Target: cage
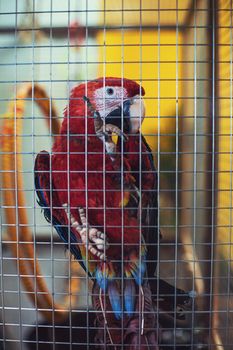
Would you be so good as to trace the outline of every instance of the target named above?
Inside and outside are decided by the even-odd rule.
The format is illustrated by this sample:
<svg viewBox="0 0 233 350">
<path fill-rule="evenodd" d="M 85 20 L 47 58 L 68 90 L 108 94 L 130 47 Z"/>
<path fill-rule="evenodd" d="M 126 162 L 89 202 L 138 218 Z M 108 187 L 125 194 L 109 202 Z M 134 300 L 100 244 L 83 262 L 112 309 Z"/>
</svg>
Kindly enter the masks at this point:
<svg viewBox="0 0 233 350">
<path fill-rule="evenodd" d="M 95 306 L 92 302 L 92 279 L 69 253 L 65 252 L 64 245 L 54 229 L 55 221 L 49 223 L 45 220 L 38 203 L 34 182 L 35 175 L 34 166 L 36 156 L 43 149 L 53 154 L 52 146 L 60 132 L 64 109 L 69 102 L 70 90 L 82 82 L 88 99 L 88 82 L 102 76 L 105 85 L 108 77 L 118 77 L 123 88 L 125 78 L 138 82 L 140 102 L 144 87 L 145 91 L 146 116 L 140 128 L 156 169 L 157 183 L 151 194 L 157 204 L 158 217 L 153 229 L 157 242 L 151 249 L 149 241 L 145 243 L 154 254 L 157 265 L 155 274 L 145 277 L 155 282 L 150 313 L 155 317 L 153 331 L 156 337 L 155 344 L 147 347 L 153 349 L 208 349 L 229 350 L 233 348 L 232 329 L 232 89 L 232 0 L 114 0 L 68 0 L 62 1 L 11 0 L 0 2 L 0 40 L 1 186 L 1 265 L 0 349 L 128 349 L 124 341 L 125 323 L 120 321 L 118 343 L 109 342 L 108 324 L 97 325 Z M 140 141 L 138 175 L 139 179 L 138 196 L 142 201 L 144 167 L 142 145 L 144 141 Z M 124 154 L 122 146 L 120 173 L 122 212 L 124 208 Z M 72 248 L 70 217 L 67 238 L 68 248 Z M 142 235 L 142 210 L 137 212 L 140 235 Z M 133 349 L 144 349 L 139 335 Z M 102 345 L 97 342 L 96 334 L 102 326 Z M 87 98 L 84 115 L 93 107 Z M 41 209 L 57 210 L 50 202 Z M 110 141 L 115 145 L 118 141 L 115 135 Z M 141 319 L 144 313 L 139 310 L 137 318 Z M 102 313 L 108 315 L 107 303 Z M 88 196 L 88 186 L 84 186 L 84 193 Z M 121 233 L 126 229 L 122 220 Z M 69 198 L 73 195 L 68 185 Z M 51 183 L 53 174 L 48 170 Z M 107 191 L 103 180 L 103 193 Z M 49 191 L 51 195 L 53 190 L 50 183 Z M 83 167 L 87 181 L 89 176 Z M 140 111 L 140 122 L 144 119 Z M 87 131 L 82 136 L 89 137 Z M 121 242 L 121 252 L 125 249 Z"/>
</svg>

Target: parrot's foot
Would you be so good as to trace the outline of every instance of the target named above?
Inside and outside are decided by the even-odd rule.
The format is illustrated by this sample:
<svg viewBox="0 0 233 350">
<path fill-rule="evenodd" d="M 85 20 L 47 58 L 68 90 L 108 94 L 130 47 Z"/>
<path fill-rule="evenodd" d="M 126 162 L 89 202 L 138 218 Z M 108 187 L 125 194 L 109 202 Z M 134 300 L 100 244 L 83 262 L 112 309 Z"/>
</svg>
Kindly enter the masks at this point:
<svg viewBox="0 0 233 350">
<path fill-rule="evenodd" d="M 88 250 L 95 256 L 96 256 L 101 260 L 106 260 L 106 257 L 105 250 L 108 249 L 108 243 L 106 240 L 106 236 L 100 231 L 95 228 L 90 226 L 87 221 L 83 207 L 78 209 L 81 222 L 81 226 L 70 212 L 69 214 L 67 211 L 68 205 L 65 203 L 63 206 L 66 212 L 67 217 L 68 219 L 70 218 L 71 225 L 78 233 L 81 238 L 82 242 L 86 245 L 87 245 Z"/>
<path fill-rule="evenodd" d="M 108 135 L 114 134 L 120 137 L 125 141 L 129 140 L 128 139 L 128 136 L 120 130 L 120 128 L 112 124 L 106 124 L 104 125 L 103 125 L 101 129 L 103 130 L 101 130 L 104 134 L 104 131 Z"/>
<path fill-rule="evenodd" d="M 103 135 L 102 137 L 104 140 L 106 150 L 110 157 L 112 161 L 115 161 L 117 157 L 117 154 L 116 156 L 117 149 L 116 145 L 113 141 L 111 136 L 114 134 L 124 140 L 122 141 L 126 141 L 128 140 L 128 136 L 124 133 L 116 126 L 112 124 L 105 124 L 105 128 L 104 126 L 102 126 L 101 131 L 101 135 Z"/>
<path fill-rule="evenodd" d="M 96 133 L 97 137 L 101 139 L 104 142 L 107 153 L 109 154 L 113 161 L 116 157 L 116 145 L 113 141 L 111 136 L 114 134 L 122 138 L 124 140 L 122 141 L 127 141 L 128 139 L 127 135 L 122 132 L 118 127 L 112 124 L 105 124 L 105 125 L 102 123 L 98 126 L 100 127 L 96 127 Z M 102 122 L 102 118 L 101 121 Z"/>
</svg>

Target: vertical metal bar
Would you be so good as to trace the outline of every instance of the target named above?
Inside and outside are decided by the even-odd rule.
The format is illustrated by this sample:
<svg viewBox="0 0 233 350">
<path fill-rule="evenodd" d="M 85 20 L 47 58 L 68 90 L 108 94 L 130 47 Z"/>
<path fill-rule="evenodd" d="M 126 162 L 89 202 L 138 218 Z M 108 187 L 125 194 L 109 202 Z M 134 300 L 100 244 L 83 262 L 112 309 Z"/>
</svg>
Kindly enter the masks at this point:
<svg viewBox="0 0 233 350">
<path fill-rule="evenodd" d="M 86 213 L 86 217 L 87 223 L 89 222 L 88 207 L 88 116 L 87 105 L 86 103 L 85 112 L 85 135 L 83 135 L 85 140 L 85 198 L 86 208 L 85 206 Z M 88 0 L 86 0 L 85 4 L 86 10 L 85 22 L 86 26 L 85 35 L 85 54 L 86 58 L 85 71 L 85 94 L 88 98 L 88 91 L 87 86 L 89 73 L 88 70 L 88 15 Z M 87 346 L 89 347 L 90 342 L 89 335 L 88 327 L 89 321 L 89 292 L 88 294 L 89 286 L 89 278 L 88 273 L 86 273 L 85 278 L 86 301 L 87 312 L 86 317 L 86 321 L 87 327 L 86 332 Z M 89 241 L 88 234 L 87 234 L 86 239 L 86 259 L 85 264 L 88 270 L 89 260 L 89 256 L 88 245 Z M 87 232 L 88 232 L 89 227 L 87 227 Z"/>
<path fill-rule="evenodd" d="M 178 19 L 179 9 L 178 0 L 176 0 L 176 79 L 176 90 L 175 94 L 176 100 L 176 108 L 175 106 L 176 114 L 176 143 L 175 150 L 176 154 L 175 163 L 175 258 L 174 281 L 175 292 L 174 299 L 174 315 L 176 315 L 177 299 L 177 286 L 178 254 L 178 204 L 179 206 L 178 199 L 178 186 L 179 180 L 178 176 L 179 166 L 179 145 L 178 141 L 179 129 L 179 107 L 178 103 L 179 99 L 179 92 L 178 88 L 179 76 L 178 64 L 179 56 L 178 58 L 179 52 L 179 27 L 178 29 L 179 24 Z M 174 317 L 174 350 L 176 347 L 176 317 Z"/>
<path fill-rule="evenodd" d="M 215 0 L 210 0 L 210 25 L 211 45 L 212 43 L 211 52 L 211 108 L 211 118 L 209 127 L 211 134 L 211 197 L 211 226 L 210 235 L 209 250 L 210 248 L 209 257 L 209 273 L 210 279 L 209 290 L 206 285 L 206 294 L 209 298 L 208 302 L 209 308 L 208 322 L 207 326 L 209 327 L 209 344 L 212 344 L 213 340 L 212 335 L 213 313 L 213 293 L 214 271 L 214 248 L 215 239 L 214 241 L 215 227 L 215 188 L 216 184 L 215 175 L 215 142 L 216 144 L 215 135 L 215 126 L 216 122 L 215 117 L 215 83 L 216 85 L 215 74 L 216 65 L 215 58 L 215 49 L 216 51 L 215 42 Z"/>
<path fill-rule="evenodd" d="M 104 224 L 104 236 L 107 237 L 106 230 L 106 176 L 105 178 L 106 161 L 105 156 L 106 152 L 104 142 L 103 143 L 103 194 L 103 199 L 104 221 L 103 226 Z M 105 91 L 105 87 L 106 83 L 105 79 L 106 77 L 106 56 L 107 58 L 106 49 L 106 0 L 104 0 L 104 27 L 103 31 L 104 37 L 104 42 L 103 63 L 103 84 L 104 90 L 102 91 Z M 109 337 L 111 337 L 111 327 L 109 331 L 109 323 L 108 325 L 106 321 L 104 324 L 104 338 L 105 348 L 106 350 L 107 336 L 107 332 Z M 105 96 L 106 98 L 105 92 L 103 92 L 103 96 L 101 98 L 103 99 L 104 107 L 105 109 L 106 107 L 106 101 Z M 104 293 L 104 310 L 106 310 L 106 293 Z M 104 264 L 104 273 L 106 276 L 106 267 Z M 105 250 L 104 252 L 106 256 L 106 244 L 104 248 Z M 104 121 L 104 129 L 105 127 L 105 119 Z"/>
<path fill-rule="evenodd" d="M 52 346 L 53 350 L 55 350 L 55 313 L 54 309 L 55 305 L 54 298 L 54 245 L 53 228 L 52 221 L 49 226 L 50 226 L 51 243 L 50 252 L 51 259 L 50 261 L 51 275 L 51 279 L 52 301 L 52 311 L 51 309 L 52 316 L 51 321 L 52 319 L 52 326 L 51 324 L 52 332 Z M 52 59 L 52 24 L 53 4 L 53 0 L 50 0 L 50 23 L 49 44 L 49 54 L 50 58 L 49 73 L 49 92 L 51 97 L 52 91 L 51 92 L 52 73 L 52 69 L 51 65 Z M 51 215 L 53 212 L 52 189 L 52 185 L 50 185 L 50 196 L 51 200 L 50 203 L 50 207 Z M 50 179 L 50 184 L 52 184 L 52 153 L 51 151 L 50 164 L 50 171 L 49 175 Z M 50 114 L 51 112 L 51 105 L 50 107 Z M 50 123 L 50 127 L 51 129 L 51 125 Z"/>
<path fill-rule="evenodd" d="M 210 73 L 212 73 L 213 68 L 215 72 L 215 109 L 216 113 L 215 122 L 215 171 L 215 183 L 219 185 L 221 177 L 220 169 L 220 154 L 221 148 L 219 136 L 220 136 L 221 125 L 225 120 L 220 118 L 221 114 L 220 108 L 221 106 L 221 99 L 220 82 L 222 77 L 221 75 L 220 52 L 222 48 L 221 43 L 222 39 L 221 34 L 221 30 L 222 22 L 221 17 L 223 12 L 219 10 L 222 7 L 223 1 L 217 1 L 215 4 L 214 18 L 215 26 L 215 33 L 214 37 L 215 43 L 215 60 Z M 224 350 L 225 344 L 222 339 L 221 334 L 224 329 L 222 329 L 220 315 L 223 316 L 221 312 L 220 294 L 221 288 L 221 281 L 219 277 L 221 273 L 221 268 L 219 258 L 219 252 L 216 251 L 220 242 L 221 245 L 219 234 L 220 227 L 219 226 L 219 215 L 218 211 L 219 199 L 219 192 L 215 190 L 214 197 L 214 216 L 215 214 L 214 227 L 215 241 L 213 242 L 214 254 L 216 257 L 213 268 L 214 270 L 213 293 L 212 304 L 213 314 L 211 320 L 211 325 L 213 342 L 217 350 Z M 231 110 L 231 122 L 232 124 L 232 108 Z M 212 17 L 210 13 L 210 21 L 212 21 Z M 231 2 L 231 12 L 232 10 L 232 0 Z M 228 283 L 232 282 L 228 279 Z M 231 102 L 232 100 L 232 93 L 231 95 Z M 232 45 L 232 39 L 231 41 L 231 47 Z M 232 82 L 231 84 L 231 90 L 232 88 Z"/>
<path fill-rule="evenodd" d="M 69 158 L 70 152 L 70 110 L 69 106 L 70 100 L 69 98 L 70 94 L 70 29 L 69 31 L 70 25 L 70 0 L 68 0 L 68 14 L 67 23 L 68 27 L 67 38 L 67 51 L 68 49 L 67 56 L 67 135 L 66 133 L 67 141 L 67 154 L 65 155 L 67 159 L 67 175 L 66 173 L 67 181 L 67 210 L 68 216 L 67 214 L 68 221 L 67 225 L 68 225 L 67 229 L 68 233 L 67 242 L 68 251 L 70 251 L 71 245 L 71 238 L 70 240 L 71 232 L 71 212 L 72 206 L 71 208 L 70 191 L 70 156 Z M 72 324 L 71 301 L 71 258 L 69 255 L 68 268 L 68 292 L 70 296 L 68 306 L 69 304 L 69 313 L 68 317 L 69 323 L 69 348 L 72 349 Z M 55 350 L 55 342 L 53 345 Z M 50 81 L 53 80 L 51 76 Z M 55 320 L 53 318 L 53 325 Z M 50 45 L 52 44 L 50 40 Z M 54 326 L 53 328 L 55 328 L 55 324 Z M 54 292 L 53 295 L 54 297 Z"/>
<path fill-rule="evenodd" d="M 18 174 L 17 165 L 17 151 L 18 153 L 17 146 L 17 117 L 16 98 L 17 94 L 18 72 L 18 66 L 17 41 L 18 18 L 18 0 L 16 0 L 15 19 L 15 63 L 16 67 L 15 76 L 15 85 L 14 89 L 15 91 L 15 96 L 14 119 L 14 134 L 15 138 L 14 143 L 14 166 L 15 172 L 14 176 L 15 186 L 15 198 L 16 208 L 15 206 L 16 214 L 16 219 L 15 226 L 16 224 L 17 248 L 17 257 L 19 257 L 19 252 L 20 246 L 19 248 L 20 242 L 19 244 L 20 239 L 18 209 L 18 189 L 17 172 Z M 19 345 L 21 350 L 23 347 L 22 324 L 22 317 L 21 310 L 22 312 L 21 295 L 20 272 L 20 263 L 18 258 L 17 261 L 17 273 L 18 291 L 19 313 Z"/>
<path fill-rule="evenodd" d="M 122 310 L 124 310 L 123 296 L 124 296 L 124 208 L 123 204 L 124 200 L 124 180 L 123 182 L 124 176 L 124 146 L 123 139 L 121 139 L 121 204 L 121 218 L 122 216 L 121 225 L 121 293 L 122 299 L 121 306 Z M 121 3 L 122 8 L 121 15 L 122 19 L 121 24 L 121 85 L 123 90 L 124 74 L 124 0 L 122 0 Z M 123 346 L 124 332 L 124 312 L 123 312 L 123 316 L 121 320 L 121 339 L 122 341 L 121 346 Z M 122 95 L 122 102 L 121 100 L 122 106 L 121 128 L 122 132 L 124 127 L 123 124 L 123 93 Z"/>
<path fill-rule="evenodd" d="M 55 305 L 54 298 L 55 293 L 54 286 L 55 286 L 54 279 L 54 244 L 53 229 L 52 220 L 50 224 L 51 245 L 50 253 L 51 255 L 51 259 L 50 263 L 51 269 L 51 280 L 52 300 L 52 311 L 51 309 L 52 315 L 52 339 L 53 343 L 52 346 L 53 350 L 55 350 L 56 333 L 55 330 L 55 313 L 54 309 Z M 49 69 L 49 80 L 50 86 L 51 88 L 52 76 L 51 62 L 52 58 L 52 32 L 50 27 L 49 46 L 50 46 L 49 51 L 50 56 Z M 53 213 L 52 188 L 52 161 L 50 156 L 50 170 L 49 174 L 50 180 L 50 199 L 51 197 L 50 208 L 51 214 Z M 53 0 L 50 1 L 50 7 L 51 15 L 52 17 L 53 9 Z M 50 88 L 49 94 L 50 92 L 50 97 L 52 92 Z M 68 241 L 68 248 L 70 243 Z M 51 109 L 51 105 L 50 108 Z M 50 111 L 51 114 L 51 110 Z"/>
<path fill-rule="evenodd" d="M 230 104 L 230 150 L 230 188 L 229 192 L 230 197 L 229 216 L 229 256 L 227 272 L 227 301 L 226 306 L 227 304 L 226 311 L 227 312 L 226 319 L 227 317 L 226 324 L 226 346 L 230 347 L 231 335 L 231 323 L 230 325 L 231 317 L 230 313 L 231 309 L 231 297 L 232 299 L 231 290 L 231 284 L 232 252 L 232 237 L 233 229 L 232 231 L 233 219 L 232 215 L 233 205 L 233 168 L 232 164 L 233 160 L 232 154 L 233 150 L 233 96 L 233 51 L 232 53 L 233 48 L 232 43 L 233 36 L 233 32 L 232 25 L 233 27 L 232 14 L 232 10 L 233 0 L 230 0 L 230 40 L 229 47 L 230 45 Z"/>
<path fill-rule="evenodd" d="M 197 200 L 197 7 L 196 0 L 194 0 L 194 87 L 193 85 L 194 91 L 194 127 L 193 150 L 193 249 L 196 253 L 196 224 L 197 216 L 196 218 Z M 195 311 L 194 306 L 194 302 L 192 305 L 192 309 L 191 342 L 191 349 L 194 349 L 194 333 L 193 331 L 195 326 L 194 321 L 194 315 Z M 195 290 L 196 270 L 196 254 L 194 254 L 193 269 L 193 275 L 192 290 Z"/>
<path fill-rule="evenodd" d="M 139 237 L 140 241 L 138 242 L 139 246 L 139 264 L 142 263 L 141 249 L 142 229 L 142 211 L 143 209 L 142 204 L 143 206 L 142 199 L 142 139 L 140 136 L 139 141 L 139 183 L 140 203 L 141 211 L 139 217 Z M 140 9 L 139 7 L 140 13 L 140 24 L 139 33 L 140 37 L 139 41 L 140 49 L 139 54 L 140 52 L 139 61 L 139 78 L 141 78 L 142 68 L 142 15 L 142 0 L 140 0 Z M 142 310 L 139 315 L 139 324 L 142 325 L 142 319 L 144 310 L 142 308 L 142 295 L 139 288 L 139 310 Z M 141 339 L 140 335 L 142 331 L 141 327 L 139 327 L 139 349 L 141 346 Z M 141 107 L 141 99 L 140 102 L 140 116 L 139 114 L 140 122 L 140 126 L 142 122 Z M 142 276 L 140 276 L 140 277 L 142 281 Z M 140 94 L 141 96 L 141 92 L 140 90 Z"/>
<path fill-rule="evenodd" d="M 68 285 L 69 301 L 68 306 L 69 304 L 69 313 L 68 317 L 69 321 L 69 346 L 70 350 L 72 350 L 72 305 L 71 301 L 72 299 L 71 292 L 72 294 L 71 285 L 71 279 L 72 275 L 71 272 L 71 261 L 72 257 L 69 253 L 68 264 Z M 67 39 L 68 43 L 68 79 L 69 87 L 68 98 L 68 102 L 69 104 L 70 86 L 70 46 L 71 42 L 70 35 L 70 26 L 71 22 L 70 19 L 70 0 L 68 0 L 68 19 L 67 17 L 68 23 L 68 35 Z M 69 214 L 71 215 L 71 211 L 70 190 L 70 140 L 68 140 L 69 148 L 67 151 L 68 152 L 67 157 L 69 161 L 68 162 L 68 175 L 69 181 L 68 183 L 69 199 L 68 201 L 70 210 Z M 68 239 L 68 244 L 69 250 L 70 252 L 71 244 L 71 234 L 69 234 Z M 71 225 L 70 219 L 69 217 L 69 233 L 71 229 L 70 223 Z M 69 139 L 70 137 L 70 132 L 69 134 Z"/>
<path fill-rule="evenodd" d="M 33 40 L 32 47 L 32 140 L 31 138 L 32 146 L 32 157 L 34 157 L 35 151 L 35 128 L 34 121 L 35 123 L 34 114 L 34 91 L 35 69 L 34 65 L 35 57 L 35 33 L 34 29 L 35 25 L 35 0 L 33 0 L 33 7 L 32 22 L 33 26 L 32 31 L 32 42 Z M 35 191 L 32 192 L 33 198 L 33 210 L 32 217 L 34 236 L 33 249 L 34 247 L 34 278 L 35 300 L 35 317 L 36 321 L 35 325 L 36 341 L 36 350 L 38 350 L 38 340 L 39 342 L 38 333 L 38 315 L 37 294 L 37 279 L 36 272 L 37 274 L 36 267 L 36 233 L 35 212 Z"/>
<path fill-rule="evenodd" d="M 216 136 L 215 150 L 216 154 L 215 159 L 216 169 L 215 180 L 218 187 L 214 194 L 215 202 L 215 226 L 216 238 L 214 247 L 215 251 L 214 252 L 216 259 L 214 266 L 213 296 L 213 311 L 214 309 L 213 317 L 210 318 L 210 325 L 212 329 L 211 334 L 209 334 L 209 339 L 212 336 L 214 344 L 216 345 L 216 350 L 224 350 L 222 341 L 222 337 L 220 337 L 219 330 L 221 334 L 224 330 L 219 322 L 221 322 L 221 315 L 220 311 L 221 297 L 220 293 L 221 289 L 219 277 L 222 269 L 220 261 L 220 255 L 218 251 L 219 247 L 219 243 L 221 244 L 219 237 L 219 212 L 218 214 L 219 198 L 220 193 L 219 189 L 221 181 L 220 167 L 221 149 L 219 134 L 224 120 L 221 119 L 221 114 L 220 110 L 222 101 L 221 100 L 221 94 L 219 85 L 221 81 L 221 65 L 219 64 L 221 48 L 221 19 L 222 15 L 221 6 L 223 2 L 220 0 L 215 3 L 215 41 L 216 45 L 215 56 L 215 88 L 216 98 L 215 102 L 216 118 L 215 130 Z M 209 18 L 209 22 L 212 23 L 212 16 L 210 13 Z M 212 98 L 212 83 L 209 90 Z M 212 29 L 209 34 L 212 43 Z M 210 74 L 212 74 L 212 70 L 213 62 L 210 68 Z M 212 46 L 210 49 L 210 55 L 212 55 Z M 210 128 L 212 128 L 212 119 L 210 122 Z M 211 153 L 212 141 L 209 148 Z M 209 0 L 211 7 L 213 1 Z M 212 112 L 212 103 L 210 108 Z M 212 202 L 212 198 L 210 195 L 210 199 Z"/>
<path fill-rule="evenodd" d="M 159 290 L 160 268 L 160 96 L 160 42 L 160 38 L 161 40 L 160 33 L 161 30 L 160 25 L 161 27 L 160 19 L 160 0 L 158 0 L 158 7 L 157 11 L 158 17 L 157 40 L 157 56 L 158 54 L 157 61 L 157 87 L 158 91 L 157 98 L 157 208 L 158 206 L 157 213 L 158 217 L 157 224 L 158 225 L 157 230 L 157 270 L 157 293 L 156 298 L 157 302 L 156 306 L 157 310 L 157 334 L 159 334 L 159 324 L 158 320 L 159 316 Z"/>
<path fill-rule="evenodd" d="M 215 3 L 215 12 L 214 16 L 215 28 L 215 62 L 212 62 L 210 69 L 210 74 L 212 74 L 213 65 L 214 63 L 215 79 L 215 95 L 216 93 L 215 104 L 216 117 L 215 124 L 215 136 L 216 134 L 215 143 L 215 181 L 218 185 L 220 176 L 219 171 L 219 157 L 220 147 L 219 143 L 220 123 L 220 102 L 219 98 L 220 94 L 219 86 L 220 76 L 219 53 L 220 47 L 220 37 L 219 33 L 220 29 L 219 24 L 220 26 L 219 20 L 221 13 L 219 12 L 220 6 L 220 1 Z M 224 350 L 224 346 L 221 338 L 219 332 L 219 298 L 220 282 L 218 277 L 220 272 L 220 262 L 218 262 L 218 255 L 217 251 L 218 245 L 218 198 L 219 194 L 218 191 L 215 191 L 214 196 L 214 201 L 215 205 L 214 209 L 215 219 L 215 230 L 217 237 L 215 242 L 213 242 L 214 247 L 217 260 L 215 261 L 214 266 L 213 296 L 212 301 L 213 316 L 212 316 L 210 325 L 212 334 L 213 342 L 217 350 Z M 210 41 L 212 42 L 212 32 L 210 27 L 209 33 L 210 37 Z M 209 22 L 212 23 L 212 14 L 210 13 L 209 17 Z M 212 55 L 212 50 L 214 49 L 210 46 L 210 58 Z M 210 85 L 210 96 L 212 96 L 212 88 Z M 211 153 L 212 142 L 209 147 Z M 212 106 L 212 101 L 211 99 L 210 111 Z M 211 120 L 210 121 L 210 128 L 212 127 Z M 210 201 L 213 199 L 210 195 Z M 209 0 L 210 4 L 211 6 L 211 0 Z"/>
</svg>

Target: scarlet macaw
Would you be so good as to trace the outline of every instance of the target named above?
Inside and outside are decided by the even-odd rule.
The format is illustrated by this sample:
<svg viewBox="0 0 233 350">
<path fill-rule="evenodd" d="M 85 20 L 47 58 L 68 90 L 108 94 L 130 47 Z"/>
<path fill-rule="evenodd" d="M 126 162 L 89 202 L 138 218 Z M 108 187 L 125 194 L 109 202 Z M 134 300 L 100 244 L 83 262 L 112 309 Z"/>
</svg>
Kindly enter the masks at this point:
<svg viewBox="0 0 233 350">
<path fill-rule="evenodd" d="M 100 78 L 75 87 L 71 93 L 69 104 L 65 110 L 61 130 L 54 143 L 51 156 L 47 152 L 43 151 L 37 155 L 35 165 L 35 185 L 39 199 L 39 204 L 43 207 L 46 218 L 51 222 L 72 253 L 92 279 L 96 281 L 95 289 L 98 293 L 102 311 L 103 296 L 107 295 L 116 320 L 120 320 L 124 314 L 131 320 L 136 310 L 143 313 L 141 328 L 149 323 L 150 331 L 155 318 L 153 313 L 150 291 L 147 281 L 147 273 L 153 276 L 156 266 L 157 238 L 157 213 L 156 174 L 150 149 L 139 130 L 145 114 L 145 108 L 143 99 L 144 89 L 137 83 L 128 79 L 112 78 Z M 157 349 L 156 340 L 153 332 L 149 341 L 153 349 Z M 149 316 L 145 317 L 143 307 L 150 309 Z M 112 138 L 113 133 L 118 135 L 117 145 Z M 138 298 L 142 300 L 143 305 L 139 306 Z M 97 309 L 99 304 L 94 302 Z"/>
</svg>

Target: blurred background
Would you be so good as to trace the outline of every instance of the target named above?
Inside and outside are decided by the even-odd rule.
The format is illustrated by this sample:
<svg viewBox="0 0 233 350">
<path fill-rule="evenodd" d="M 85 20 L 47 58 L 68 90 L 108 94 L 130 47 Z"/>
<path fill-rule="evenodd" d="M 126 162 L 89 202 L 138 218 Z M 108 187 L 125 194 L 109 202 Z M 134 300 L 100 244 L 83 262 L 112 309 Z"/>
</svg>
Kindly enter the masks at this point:
<svg viewBox="0 0 233 350">
<path fill-rule="evenodd" d="M 160 244 L 158 270 L 157 275 L 175 286 L 194 293 L 196 302 L 193 308 L 189 327 L 192 332 L 191 348 L 196 350 L 194 332 L 203 334 L 211 349 L 232 349 L 232 241 L 232 39 L 232 0 L 121 0 L 50 0 L 9 0 L 0 2 L 0 90 L 1 136 L 7 135 L 4 126 L 11 115 L 12 119 L 23 108 L 21 126 L 14 124 L 14 138 L 2 137 L 1 166 L 2 183 L 1 188 L 2 207 L 1 218 L 1 264 L 0 329 L 3 349 L 38 349 L 46 345 L 48 349 L 72 349 L 72 316 L 83 308 L 90 307 L 88 292 L 89 281 L 80 269 L 72 261 L 50 226 L 45 220 L 36 202 L 33 171 L 35 155 L 43 149 L 50 151 L 52 143 L 52 130 L 32 96 L 26 94 L 23 99 L 23 106 L 18 106 L 16 100 L 19 91 L 26 91 L 28 84 L 41 86 L 47 94 L 50 105 L 56 105 L 57 117 L 61 119 L 72 87 L 82 82 L 101 76 L 126 77 L 137 81 L 145 88 L 146 116 L 142 126 L 142 131 L 152 149 L 158 174 L 160 228 L 163 236 Z M 57 339 L 56 322 L 47 323 L 44 308 L 37 305 L 38 282 L 36 278 L 36 261 L 40 266 L 40 279 L 46 283 L 52 304 L 59 303 L 72 310 L 61 328 L 67 331 L 66 338 Z M 21 226 L 17 218 L 19 205 L 11 205 L 11 209 L 15 210 L 15 221 L 9 224 L 6 213 L 10 206 L 4 199 L 4 191 L 9 190 L 3 176 L 18 172 L 24 180 L 19 190 L 26 200 L 22 206 L 28 217 Z M 25 226 L 30 231 L 33 250 L 33 270 L 27 274 L 32 282 L 31 289 L 22 284 L 22 273 L 19 256 L 12 255 L 12 246 L 16 246 L 11 236 L 11 226 L 15 228 L 18 248 L 22 243 L 19 235 L 24 233 Z M 43 338 L 40 331 L 47 328 L 51 334 Z M 15 157 L 11 168 L 7 162 L 13 152 Z M 88 339 L 88 325 L 82 325 L 83 332 Z M 26 252 L 23 259 L 27 264 L 29 260 Z M 17 198 L 16 185 L 11 190 Z M 17 157 L 22 164 L 21 168 L 17 167 Z M 71 275 L 75 283 L 72 287 L 70 280 Z M 9 114 L 9 105 L 14 113 Z M 69 297 L 74 289 L 74 298 Z"/>
</svg>

